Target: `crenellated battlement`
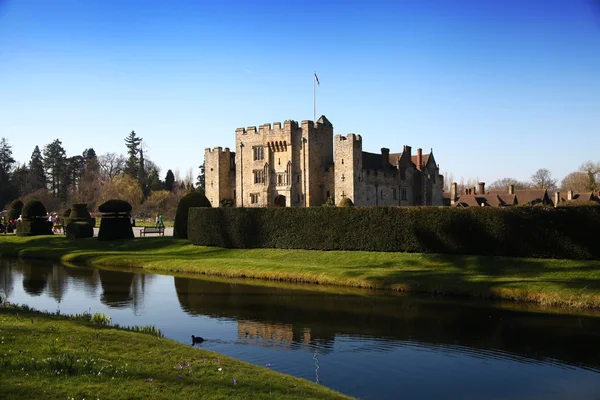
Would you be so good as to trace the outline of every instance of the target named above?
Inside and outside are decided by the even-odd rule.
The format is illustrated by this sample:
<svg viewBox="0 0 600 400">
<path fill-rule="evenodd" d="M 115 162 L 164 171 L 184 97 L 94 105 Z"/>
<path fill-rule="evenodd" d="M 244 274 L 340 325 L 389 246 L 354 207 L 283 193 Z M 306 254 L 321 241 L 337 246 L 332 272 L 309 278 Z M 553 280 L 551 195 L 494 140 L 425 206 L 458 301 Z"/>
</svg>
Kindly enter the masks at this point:
<svg viewBox="0 0 600 400">
<path fill-rule="evenodd" d="M 205 152 L 212 153 L 217 153 L 217 154 L 221 153 L 225 154 L 227 153 L 231 153 L 230 149 L 227 146 L 223 151 L 223 148 L 221 147 L 216 147 L 212 149 L 210 148 L 205 148 Z"/>
<path fill-rule="evenodd" d="M 353 134 L 355 133 L 351 133 L 344 136 L 339 134 L 335 135 L 334 138 L 335 141 L 343 142 L 344 141 L 350 141 L 354 143 L 358 143 L 363 141 L 361 135 Z"/>
<path fill-rule="evenodd" d="M 271 125 L 270 123 L 266 123 L 262 125 L 260 125 L 257 130 L 257 126 L 251 126 L 247 128 L 236 128 L 236 135 L 248 135 L 252 134 L 271 135 L 292 134 L 293 130 L 298 129 L 298 122 L 293 120 L 286 120 L 283 122 L 275 122 Z"/>
</svg>

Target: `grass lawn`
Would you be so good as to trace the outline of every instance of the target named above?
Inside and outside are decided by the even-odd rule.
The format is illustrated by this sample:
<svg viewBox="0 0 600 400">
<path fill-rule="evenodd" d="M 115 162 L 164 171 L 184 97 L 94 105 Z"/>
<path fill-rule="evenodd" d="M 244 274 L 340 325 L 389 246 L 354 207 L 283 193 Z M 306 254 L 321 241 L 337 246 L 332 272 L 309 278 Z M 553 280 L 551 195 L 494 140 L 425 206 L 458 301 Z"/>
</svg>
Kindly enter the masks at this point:
<svg viewBox="0 0 600 400">
<path fill-rule="evenodd" d="M 590 261 L 426 254 L 262 249 L 230 249 L 195 246 L 188 241 L 167 237 L 137 238 L 123 241 L 101 242 L 96 239 L 83 239 L 71 240 L 59 235 L 35 237 L 0 237 L 0 255 L 57 260 L 67 263 L 83 262 L 98 266 L 116 267 L 120 266 L 141 267 L 156 271 L 200 273 L 228 277 L 243 277 L 295 282 L 304 282 L 344 286 L 465 295 L 521 301 L 530 301 L 545 305 L 562 306 L 577 308 L 600 308 L 600 260 Z"/>
<path fill-rule="evenodd" d="M 347 397 L 314 383 L 275 372 L 266 367 L 259 367 L 198 348 L 192 348 L 152 334 L 128 331 L 69 317 L 40 313 L 26 308 L 5 305 L 0 307 L 0 399 L 191 399 L 195 398 L 210 399 L 342 399 Z"/>
</svg>

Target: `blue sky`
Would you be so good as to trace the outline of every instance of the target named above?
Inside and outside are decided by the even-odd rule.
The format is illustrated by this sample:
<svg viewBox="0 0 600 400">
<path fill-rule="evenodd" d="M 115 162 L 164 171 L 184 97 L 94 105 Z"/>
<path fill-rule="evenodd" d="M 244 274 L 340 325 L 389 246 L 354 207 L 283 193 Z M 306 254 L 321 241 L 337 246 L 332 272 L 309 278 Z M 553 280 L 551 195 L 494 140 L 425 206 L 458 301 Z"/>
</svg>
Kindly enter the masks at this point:
<svg viewBox="0 0 600 400">
<path fill-rule="evenodd" d="M 317 115 L 325 114 L 334 125 L 336 134 L 361 133 L 365 151 L 378 152 L 382 146 L 399 152 L 404 144 L 433 151 L 442 171 L 453 175 L 455 180 L 475 178 L 489 182 L 506 176 L 527 180 L 538 168 L 548 168 L 559 180 L 587 160 L 600 161 L 600 3 L 595 0 L 517 0 L 297 1 L 234 1 L 0 0 L 0 135 L 8 139 L 19 162 L 28 160 L 35 145 L 42 147 L 59 137 L 70 156 L 92 146 L 98 154 L 109 152 L 125 153 L 124 137 L 133 129 L 146 141 L 147 155 L 162 168 L 162 178 L 168 169 L 180 169 L 182 177 L 190 166 L 196 175 L 206 147 L 234 147 L 235 128 L 278 121 L 312 119 L 313 71 L 317 71 L 321 84 L 317 92 Z"/>
</svg>

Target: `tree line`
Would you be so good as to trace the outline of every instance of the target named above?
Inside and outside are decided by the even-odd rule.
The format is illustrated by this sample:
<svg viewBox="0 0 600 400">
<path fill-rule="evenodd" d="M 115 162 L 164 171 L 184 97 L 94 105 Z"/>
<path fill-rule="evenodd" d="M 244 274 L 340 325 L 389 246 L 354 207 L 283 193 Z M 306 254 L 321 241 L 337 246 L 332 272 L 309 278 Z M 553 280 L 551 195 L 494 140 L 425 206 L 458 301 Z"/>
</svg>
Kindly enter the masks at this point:
<svg viewBox="0 0 600 400">
<path fill-rule="evenodd" d="M 486 186 L 486 190 L 508 190 L 509 185 L 514 185 L 516 189 L 547 189 L 550 194 L 559 191 L 562 193 L 572 190 L 577 193 L 587 193 L 600 190 L 600 162 L 587 161 L 581 165 L 576 171 L 570 173 L 560 181 L 553 177 L 551 171 L 545 168 L 538 169 L 528 180 L 519 180 L 509 177 L 499 179 Z M 479 180 L 471 178 L 467 179 L 461 178 L 457 185 L 459 193 L 463 193 L 465 188 L 477 188 Z M 444 176 L 444 191 L 449 192 L 453 177 L 451 173 Z"/>
<path fill-rule="evenodd" d="M 6 209 L 11 201 L 18 199 L 25 201 L 33 199 L 42 201 L 48 210 L 58 212 L 74 203 L 87 203 L 90 210 L 94 210 L 105 201 L 114 198 L 126 200 L 132 205 L 134 214 L 141 217 L 149 217 L 159 213 L 168 218 L 173 218 L 180 198 L 191 191 L 204 189 L 204 171 L 201 165 L 200 175 L 194 180 L 191 168 L 183 178 L 179 176 L 179 171 L 167 170 L 163 181 L 160 177 L 160 168 L 145 155 L 143 138 L 132 131 L 125 139 L 126 155 L 111 152 L 98 156 L 93 148 L 87 148 L 79 155 L 68 156 L 61 142 L 58 138 L 41 148 L 36 144 L 28 162 L 20 163 L 14 159 L 11 146 L 6 138 L 0 139 L 0 206 Z"/>
</svg>

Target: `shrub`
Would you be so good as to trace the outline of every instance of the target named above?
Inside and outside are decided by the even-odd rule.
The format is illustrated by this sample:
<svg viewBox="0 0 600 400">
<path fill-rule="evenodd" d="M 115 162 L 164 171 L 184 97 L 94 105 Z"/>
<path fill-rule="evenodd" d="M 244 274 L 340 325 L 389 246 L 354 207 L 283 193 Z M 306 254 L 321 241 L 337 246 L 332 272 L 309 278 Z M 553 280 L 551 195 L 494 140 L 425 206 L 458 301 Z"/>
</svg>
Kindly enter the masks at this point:
<svg viewBox="0 0 600 400">
<path fill-rule="evenodd" d="M 9 207 L 8 218 L 10 220 L 17 220 L 22 213 L 23 205 L 24 205 L 22 201 L 17 199 L 12 202 Z"/>
<path fill-rule="evenodd" d="M 88 238 L 93 237 L 94 232 L 92 224 L 86 221 L 72 221 L 65 227 L 66 233 L 67 238 Z"/>
<path fill-rule="evenodd" d="M 116 199 L 112 199 L 107 201 L 98 207 L 98 210 L 102 213 L 131 213 L 132 207 L 127 201 Z"/>
<path fill-rule="evenodd" d="M 212 207 L 210 202 L 204 194 L 197 191 L 189 193 L 182 197 L 178 204 L 174 224 L 174 237 L 179 238 L 187 239 L 188 235 L 187 231 L 188 227 L 188 215 L 190 207 Z"/>
<path fill-rule="evenodd" d="M 134 236 L 129 214 L 132 208 L 130 204 L 122 200 L 110 200 L 99 206 L 99 210 L 103 213 L 99 229 L 98 239 L 102 241 L 134 238 Z"/>
<path fill-rule="evenodd" d="M 29 201 L 23 206 L 21 214 L 23 219 L 43 218 L 47 218 L 47 211 L 44 205 L 40 201 L 34 200 Z"/>
<path fill-rule="evenodd" d="M 567 207 L 563 208 L 525 207 L 494 208 L 490 207 L 452 208 L 446 207 L 311 207 L 307 208 L 191 208 L 189 215 L 189 239 L 197 245 L 243 248 L 287 248 L 317 250 L 351 250 L 489 255 L 500 256 L 583 259 L 600 259 L 600 249 L 596 240 L 600 235 L 600 207 Z"/>
<path fill-rule="evenodd" d="M 96 222 L 94 217 L 93 219 L 87 208 L 87 203 L 78 203 L 72 205 L 71 211 L 68 217 L 64 220 L 64 225 L 67 226 L 69 222 L 80 221 L 89 223 L 93 228 Z"/>
<path fill-rule="evenodd" d="M 63 227 L 66 227 L 70 222 L 69 216 L 71 212 L 71 208 L 67 208 L 67 209 L 63 211 L 62 216 L 62 221 Z"/>
<path fill-rule="evenodd" d="M 354 205 L 351 199 L 346 197 L 345 197 L 341 199 L 338 205 L 340 207 L 350 207 L 354 206 Z"/>
<path fill-rule="evenodd" d="M 223 207 L 233 207 L 234 203 L 235 202 L 231 199 L 223 199 L 222 201 L 221 199 L 220 206 Z"/>
<path fill-rule="evenodd" d="M 26 220 L 17 221 L 16 228 L 16 236 L 26 236 L 49 235 L 53 235 L 52 227 L 52 223 L 45 218 L 35 218 Z"/>
<path fill-rule="evenodd" d="M 323 205 L 323 207 L 335 207 L 336 205 L 334 199 L 331 197 L 327 197 L 326 201 Z"/>
</svg>

